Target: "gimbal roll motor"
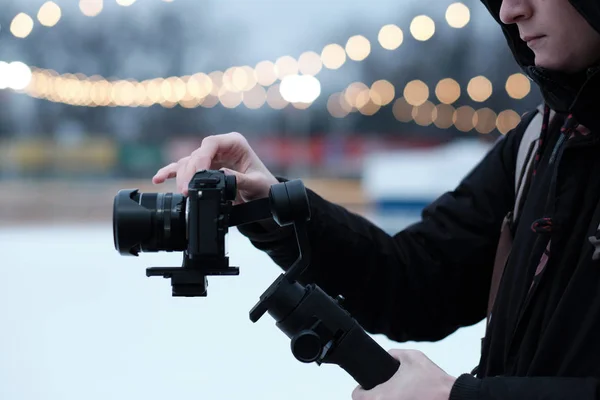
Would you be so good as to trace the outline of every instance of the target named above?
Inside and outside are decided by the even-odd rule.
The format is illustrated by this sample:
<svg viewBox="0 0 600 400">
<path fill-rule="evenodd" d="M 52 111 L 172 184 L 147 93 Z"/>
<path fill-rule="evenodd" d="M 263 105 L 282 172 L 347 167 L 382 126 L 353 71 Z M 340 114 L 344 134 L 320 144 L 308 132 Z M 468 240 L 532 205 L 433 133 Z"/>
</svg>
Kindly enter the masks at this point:
<svg viewBox="0 0 600 400">
<path fill-rule="evenodd" d="M 310 259 L 310 245 L 307 228 L 311 215 L 307 193 L 301 180 L 292 180 L 271 186 L 268 198 L 256 200 L 233 206 L 237 191 L 235 177 L 226 175 L 221 171 L 204 170 L 196 173 L 190 182 L 187 197 L 171 193 L 139 193 L 137 189 L 119 191 L 114 200 L 113 219 L 114 246 L 120 254 L 137 256 L 140 252 L 183 251 L 182 267 L 153 267 L 146 270 L 146 276 L 162 276 L 171 280 L 172 295 L 190 297 L 207 296 L 207 275 L 239 275 L 239 267 L 230 267 L 225 244 L 228 228 L 271 218 L 280 226 L 294 226 L 300 256 L 289 269 L 278 277 L 262 295 L 250 312 L 251 321 L 256 322 L 267 312 L 275 319 L 277 327 L 291 339 L 291 351 L 300 362 L 337 364 L 345 370 L 366 390 L 390 379 L 398 370 L 399 362 L 377 344 L 362 328 L 343 307 L 343 297 L 332 298 L 315 284 L 305 286 L 296 280 L 308 266 Z"/>
</svg>

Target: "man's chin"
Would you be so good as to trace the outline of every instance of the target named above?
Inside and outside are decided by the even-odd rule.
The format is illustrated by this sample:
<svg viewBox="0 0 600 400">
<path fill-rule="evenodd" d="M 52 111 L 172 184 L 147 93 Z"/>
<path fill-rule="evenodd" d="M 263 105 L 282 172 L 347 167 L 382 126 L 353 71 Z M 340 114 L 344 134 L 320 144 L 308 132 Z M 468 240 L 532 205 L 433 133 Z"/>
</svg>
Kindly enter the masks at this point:
<svg viewBox="0 0 600 400">
<path fill-rule="evenodd" d="M 536 54 L 535 57 L 535 66 L 545 69 L 552 72 L 573 73 L 579 72 L 581 69 L 569 64 L 567 61 L 554 58 Z"/>
</svg>

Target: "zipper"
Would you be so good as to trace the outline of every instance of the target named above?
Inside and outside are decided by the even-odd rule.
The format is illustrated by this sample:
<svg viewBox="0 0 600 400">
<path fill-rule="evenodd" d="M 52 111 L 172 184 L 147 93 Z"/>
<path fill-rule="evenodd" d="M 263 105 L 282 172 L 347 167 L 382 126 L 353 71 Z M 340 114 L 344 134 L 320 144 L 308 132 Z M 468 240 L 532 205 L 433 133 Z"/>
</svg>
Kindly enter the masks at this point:
<svg viewBox="0 0 600 400">
<path fill-rule="evenodd" d="M 528 291 L 524 299 L 519 307 L 518 316 L 510 337 L 505 355 L 505 370 L 512 362 L 517 353 L 513 347 L 522 339 L 518 335 L 522 325 L 523 319 L 529 309 L 535 294 L 545 275 L 549 265 L 546 266 L 536 282 Z M 576 138 L 572 140 L 567 140 L 563 148 L 563 155 L 568 149 L 579 148 L 587 146 L 600 144 L 600 136 Z M 531 262 L 536 264 L 536 269 L 551 239 L 550 235 L 547 236 L 539 236 L 533 244 L 534 254 L 540 254 Z M 535 270 L 534 268 L 531 283 L 535 277 Z M 551 156 L 553 162 L 555 161 L 553 153 Z M 557 201 L 553 197 L 552 202 Z M 551 196 L 555 197 L 555 193 Z M 527 268 L 531 268 L 530 264 Z M 557 173 L 556 180 L 558 175 L 558 170 Z M 560 166 L 556 166 L 558 169 Z"/>
</svg>

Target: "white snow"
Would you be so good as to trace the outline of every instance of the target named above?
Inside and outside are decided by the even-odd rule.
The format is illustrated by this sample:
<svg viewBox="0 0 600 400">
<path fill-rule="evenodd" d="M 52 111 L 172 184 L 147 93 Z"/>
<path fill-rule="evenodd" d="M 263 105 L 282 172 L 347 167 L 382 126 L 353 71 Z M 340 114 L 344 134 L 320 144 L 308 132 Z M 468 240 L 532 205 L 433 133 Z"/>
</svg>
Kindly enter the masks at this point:
<svg viewBox="0 0 600 400">
<path fill-rule="evenodd" d="M 0 398 L 7 400 L 153 400 L 306 399 L 349 400 L 356 383 L 341 368 L 331 365 L 302 364 L 290 352 L 290 340 L 276 327 L 273 319 L 267 313 L 254 325 L 247 314 L 265 290 L 282 271 L 265 254 L 253 248 L 249 242 L 234 229 L 229 236 L 230 265 L 240 266 L 242 275 L 235 277 L 209 277 L 208 298 L 171 298 L 170 281 L 158 277 L 146 278 L 144 268 L 152 266 L 180 266 L 180 253 L 144 253 L 139 258 L 121 256 L 114 250 L 111 224 L 91 226 L 0 227 L 1 280 L 0 285 Z M 439 343 L 395 343 L 379 336 L 374 337 L 384 348 L 414 348 L 422 350 L 443 369 L 454 375 L 469 371 L 477 362 L 483 327 L 483 323 L 463 329 Z"/>
</svg>

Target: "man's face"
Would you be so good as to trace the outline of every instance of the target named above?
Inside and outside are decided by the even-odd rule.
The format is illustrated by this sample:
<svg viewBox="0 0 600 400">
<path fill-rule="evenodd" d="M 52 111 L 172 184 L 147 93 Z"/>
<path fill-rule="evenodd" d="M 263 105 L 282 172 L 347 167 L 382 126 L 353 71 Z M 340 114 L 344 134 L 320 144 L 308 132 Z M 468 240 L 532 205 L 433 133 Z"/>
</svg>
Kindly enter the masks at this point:
<svg viewBox="0 0 600 400">
<path fill-rule="evenodd" d="M 521 39 L 526 42 L 535 55 L 535 65 L 549 69 L 567 72 L 574 72 L 586 69 L 596 63 L 600 58 L 600 34 L 590 26 L 582 15 L 570 4 L 569 0 L 503 0 L 500 12 L 500 17 L 503 23 L 517 25 Z"/>
</svg>

